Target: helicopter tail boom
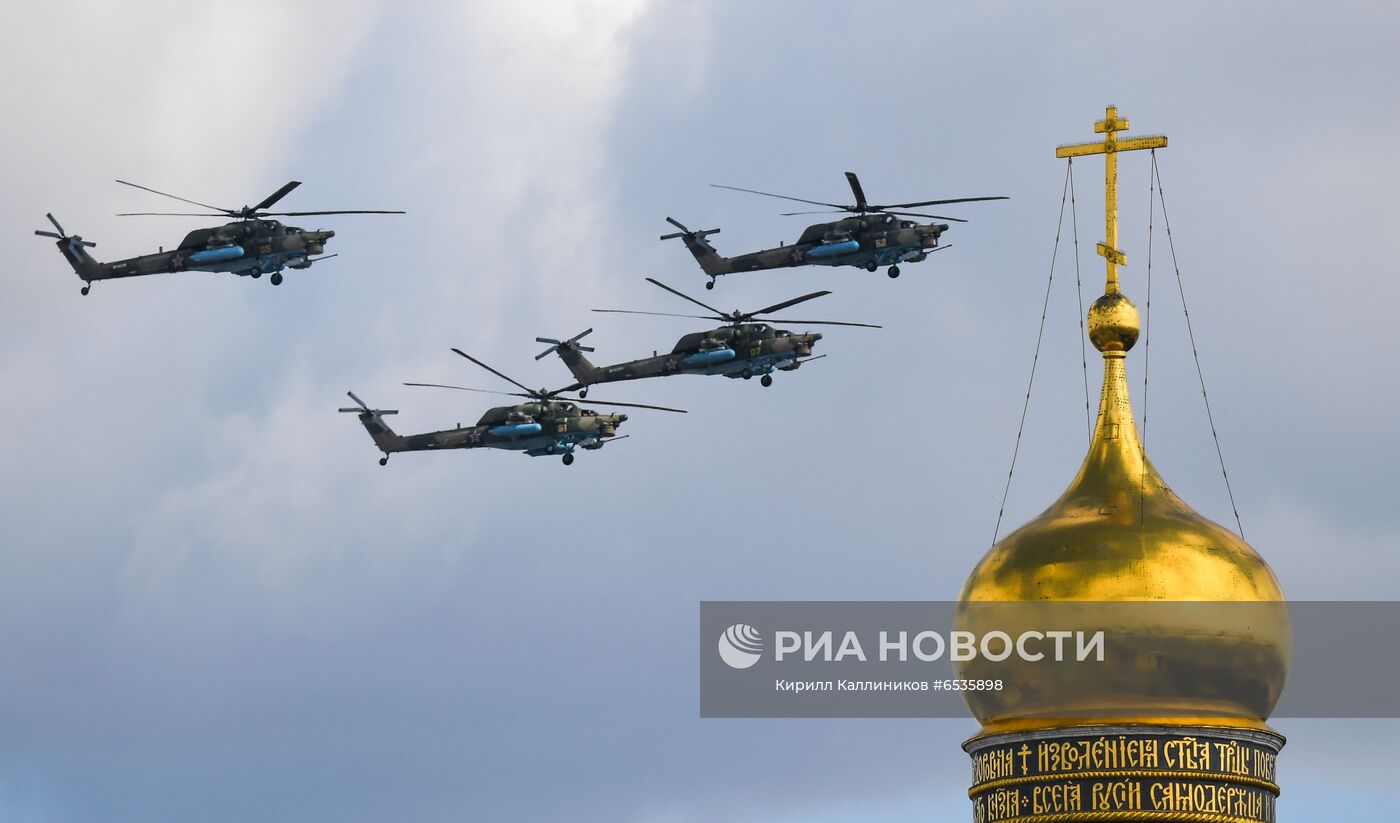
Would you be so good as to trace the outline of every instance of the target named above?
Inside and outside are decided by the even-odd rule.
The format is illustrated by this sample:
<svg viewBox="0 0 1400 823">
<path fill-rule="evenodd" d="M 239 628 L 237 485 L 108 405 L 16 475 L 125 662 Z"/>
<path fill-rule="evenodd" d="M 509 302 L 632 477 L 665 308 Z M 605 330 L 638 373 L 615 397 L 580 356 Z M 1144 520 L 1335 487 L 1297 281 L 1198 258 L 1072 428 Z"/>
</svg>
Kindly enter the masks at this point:
<svg viewBox="0 0 1400 823">
<path fill-rule="evenodd" d="M 362 412 L 359 416 L 360 421 L 368 432 L 378 448 L 386 454 L 408 450 L 405 438 L 394 432 L 378 413 L 366 413 Z"/>
<path fill-rule="evenodd" d="M 564 362 L 578 382 L 576 386 L 583 387 L 599 382 L 601 378 L 601 372 L 582 352 L 573 347 L 560 346 L 555 349 L 556 352 Z"/>
<path fill-rule="evenodd" d="M 719 233 L 720 229 L 715 229 L 692 231 L 671 217 L 666 220 L 681 231 L 664 235 L 660 239 L 664 240 L 680 238 L 699 264 L 704 272 L 712 278 L 734 271 L 728 259 L 720 255 L 706 238 L 710 235 Z"/>
<path fill-rule="evenodd" d="M 406 439 L 393 431 L 383 419 L 384 415 L 397 414 L 397 410 L 373 409 L 369 407 L 352 392 L 346 394 L 356 403 L 356 407 L 340 408 L 340 413 L 355 413 L 377 446 L 386 456 L 390 453 L 409 450 L 409 445 Z"/>
</svg>

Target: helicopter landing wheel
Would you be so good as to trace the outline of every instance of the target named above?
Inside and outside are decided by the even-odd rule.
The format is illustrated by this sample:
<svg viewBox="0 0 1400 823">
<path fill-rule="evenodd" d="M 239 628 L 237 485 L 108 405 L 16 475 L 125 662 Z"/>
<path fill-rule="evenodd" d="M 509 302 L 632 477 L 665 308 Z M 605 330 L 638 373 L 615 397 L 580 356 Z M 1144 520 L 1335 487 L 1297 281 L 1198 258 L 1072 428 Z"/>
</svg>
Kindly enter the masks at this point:
<svg viewBox="0 0 1400 823">
<path fill-rule="evenodd" d="M 715 281 L 712 279 L 705 284 L 705 288 L 708 290 L 713 290 L 715 286 Z"/>
<path fill-rule="evenodd" d="M 270 280 L 271 284 L 275 286 L 280 285 L 283 281 L 283 276 L 280 272 L 276 272 L 271 275 Z"/>
<path fill-rule="evenodd" d="M 253 279 L 259 279 L 262 274 L 261 270 L 255 269 L 251 271 L 249 276 Z"/>
<path fill-rule="evenodd" d="M 580 398 L 586 398 L 588 394 L 588 389 L 585 387 L 580 390 L 579 393 Z"/>
<path fill-rule="evenodd" d="M 380 466 L 386 466 L 389 458 L 385 456 L 380 458 L 378 462 Z"/>
<path fill-rule="evenodd" d="M 746 369 L 741 372 L 741 377 L 746 380 L 753 378 L 753 373 L 751 369 Z"/>
<path fill-rule="evenodd" d="M 889 278 L 893 279 L 898 278 L 900 274 L 899 266 L 895 265 L 890 267 L 887 273 Z"/>
<path fill-rule="evenodd" d="M 563 455 L 562 460 L 563 464 L 567 466 L 572 464 L 574 461 L 574 455 L 571 453 L 567 453 Z"/>
<path fill-rule="evenodd" d="M 761 385 L 766 388 L 771 386 L 773 382 L 773 379 L 771 375 L 764 374 L 760 381 Z"/>
<path fill-rule="evenodd" d="M 865 268 L 870 272 L 875 272 L 879 266 L 875 262 L 871 262 L 866 264 Z"/>
<path fill-rule="evenodd" d="M 84 296 L 88 295 L 90 291 L 90 285 L 86 285 L 81 288 L 80 293 Z"/>
</svg>

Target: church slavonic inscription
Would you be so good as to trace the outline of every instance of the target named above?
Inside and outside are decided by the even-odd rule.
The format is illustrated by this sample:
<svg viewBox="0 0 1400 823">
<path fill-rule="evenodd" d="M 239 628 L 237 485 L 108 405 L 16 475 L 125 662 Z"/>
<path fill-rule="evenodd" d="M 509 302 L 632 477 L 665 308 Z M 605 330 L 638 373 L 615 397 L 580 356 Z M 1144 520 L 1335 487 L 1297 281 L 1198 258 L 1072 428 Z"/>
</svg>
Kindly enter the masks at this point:
<svg viewBox="0 0 1400 823">
<path fill-rule="evenodd" d="M 1097 820 L 1107 813 L 1145 812 L 1144 819 L 1170 821 L 1177 814 L 1205 815 L 1224 823 L 1273 823 L 1277 790 L 1274 783 L 1277 748 L 1268 737 L 1215 729 L 1193 729 L 1191 733 L 1172 734 L 1162 733 L 1035 736 L 1027 735 L 971 747 L 973 774 L 972 797 L 975 823 L 1028 822 L 1043 818 L 1060 821 Z"/>
</svg>

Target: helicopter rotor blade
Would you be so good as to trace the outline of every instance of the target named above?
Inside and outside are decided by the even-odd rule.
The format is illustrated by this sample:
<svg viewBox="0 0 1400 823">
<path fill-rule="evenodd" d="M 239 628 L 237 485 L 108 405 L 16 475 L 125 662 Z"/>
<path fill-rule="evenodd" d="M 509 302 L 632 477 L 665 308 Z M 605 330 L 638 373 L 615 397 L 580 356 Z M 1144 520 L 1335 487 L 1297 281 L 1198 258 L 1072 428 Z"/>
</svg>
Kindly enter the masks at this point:
<svg viewBox="0 0 1400 823">
<path fill-rule="evenodd" d="M 490 394 L 520 397 L 534 397 L 534 394 L 527 394 L 519 392 L 508 392 L 497 390 L 490 390 L 452 385 L 432 383 L 410 382 L 405 382 L 401 385 L 413 387 L 431 387 Z"/>
<path fill-rule="evenodd" d="M 46 217 L 58 231 L 60 237 L 66 237 L 66 233 L 56 219 L 51 213 L 46 213 Z"/>
<path fill-rule="evenodd" d="M 151 213 L 119 213 L 115 216 L 181 216 L 204 217 L 215 217 L 222 218 L 230 216 L 237 216 L 220 213 Z"/>
<path fill-rule="evenodd" d="M 731 318 L 725 317 L 691 315 L 672 313 L 655 312 L 647 311 L 600 309 L 595 308 L 590 310 L 599 313 L 618 313 L 638 315 L 674 317 L 694 319 L 711 320 L 721 320 L 726 322 Z"/>
<path fill-rule="evenodd" d="M 34 235 L 49 237 L 61 240 L 67 239 L 64 235 L 42 230 L 35 230 Z"/>
<path fill-rule="evenodd" d="M 239 213 L 238 210 L 225 209 L 163 192 L 144 186 L 126 181 L 117 179 L 118 183 L 136 188 L 215 211 L 228 215 L 235 216 Z"/>
<path fill-rule="evenodd" d="M 270 207 L 280 200 L 297 187 L 301 185 L 301 181 L 290 181 L 256 205 L 249 208 L 249 211 L 256 212 Z"/>
<path fill-rule="evenodd" d="M 868 207 L 866 198 L 861 185 L 855 173 L 849 171 L 844 172 L 855 198 L 855 211 L 865 211 Z"/>
<path fill-rule="evenodd" d="M 802 325 L 828 325 L 858 327 L 873 328 L 883 328 L 883 326 L 872 324 L 852 322 L 834 321 L 818 321 L 787 319 L 752 318 L 765 322 L 774 323 Z"/>
<path fill-rule="evenodd" d="M 341 408 L 337 410 L 342 413 L 359 413 L 357 414 L 369 413 L 375 415 L 391 415 L 398 414 L 398 410 L 390 410 L 372 409 L 360 398 L 351 391 L 347 391 L 347 395 L 357 404 L 358 408 Z"/>
<path fill-rule="evenodd" d="M 711 184 L 712 187 L 738 191 L 794 201 L 816 205 L 825 206 L 846 211 L 850 210 L 842 205 L 810 200 L 755 190 L 731 186 L 716 184 Z"/>
<path fill-rule="evenodd" d="M 657 405 L 611 401 L 605 401 L 595 400 L 591 398 L 583 399 L 568 397 L 564 397 L 551 393 L 549 400 L 561 400 L 578 404 L 640 408 L 678 413 L 688 413 L 687 410 Z"/>
<path fill-rule="evenodd" d="M 793 216 L 819 214 L 840 214 L 849 213 L 849 210 L 841 209 L 835 209 L 833 210 L 807 211 L 784 213 L 779 213 L 780 216 Z"/>
<path fill-rule="evenodd" d="M 665 220 L 680 230 L 680 232 L 661 235 L 660 240 L 665 240 L 686 237 L 693 234 L 689 229 L 678 221 L 668 215 Z"/>
<path fill-rule="evenodd" d="M 584 331 L 568 339 L 568 342 L 574 343 L 593 332 L 593 328 L 589 328 Z M 584 349 L 588 351 L 593 349 Z"/>
<path fill-rule="evenodd" d="M 823 290 L 814 292 L 741 315 L 746 318 L 751 318 L 757 315 L 764 314 L 768 314 L 823 296 L 831 294 L 830 290 Z"/>
<path fill-rule="evenodd" d="M 401 210 L 325 210 L 323 211 L 270 212 L 258 212 L 258 216 L 306 216 L 348 214 L 407 214 Z"/>
<path fill-rule="evenodd" d="M 882 205 L 869 207 L 873 210 L 884 210 L 959 203 L 1010 199 L 1006 196 L 980 196 L 975 197 L 944 199 Z"/>
<path fill-rule="evenodd" d="M 690 302 L 707 309 L 722 318 L 727 318 L 727 315 L 719 310 L 685 294 L 651 277 L 646 277 L 647 281 L 661 288 Z"/>
<path fill-rule="evenodd" d="M 499 371 L 459 349 L 455 347 L 451 350 L 456 353 L 528 393 L 528 396 L 537 397 L 540 393 L 511 378 Z"/>
<path fill-rule="evenodd" d="M 920 217 L 964 223 L 968 222 L 966 219 L 960 218 L 923 213 L 903 211 L 891 211 L 881 209 L 880 213 L 895 215 Z"/>
</svg>

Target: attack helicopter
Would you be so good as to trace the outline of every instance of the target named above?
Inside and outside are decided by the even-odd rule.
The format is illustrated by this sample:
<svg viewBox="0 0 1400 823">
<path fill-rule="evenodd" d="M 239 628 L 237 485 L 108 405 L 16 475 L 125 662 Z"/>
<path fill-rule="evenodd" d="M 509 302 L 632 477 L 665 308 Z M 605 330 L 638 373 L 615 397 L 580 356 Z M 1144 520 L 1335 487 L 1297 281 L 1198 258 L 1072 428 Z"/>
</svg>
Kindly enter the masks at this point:
<svg viewBox="0 0 1400 823">
<path fill-rule="evenodd" d="M 846 205 L 810 200 L 731 186 L 711 184 L 715 187 L 827 207 L 832 210 L 782 213 L 786 216 L 827 213 L 846 213 L 852 215 L 835 221 L 810 225 L 794 244 L 731 257 L 722 257 L 706 238 L 721 231 L 717 228 L 693 231 L 669 216 L 665 219 L 681 231 L 660 236 L 662 240 L 680 238 L 710 278 L 705 287 L 713 290 L 716 278 L 726 274 L 806 265 L 855 266 L 873 272 L 886 265 L 889 278 L 899 277 L 899 263 L 922 261 L 939 248 L 938 237 L 950 227 L 945 223 L 920 224 L 900 217 L 919 217 L 957 222 L 968 222 L 960 218 L 905 211 L 909 208 L 980 201 L 1009 199 L 1003 195 L 931 200 L 884 205 L 868 204 L 858 177 L 853 172 L 845 172 L 855 200 L 854 204 Z"/>
<path fill-rule="evenodd" d="M 602 367 L 594 366 L 582 353 L 596 350 L 578 342 L 592 332 L 591 328 L 567 340 L 537 337 L 535 341 L 550 344 L 550 348 L 536 356 L 537 360 L 556 352 L 578 381 L 561 391 L 578 391 L 581 397 L 586 397 L 589 386 L 601 383 L 685 374 L 717 375 L 747 379 L 761 374 L 760 384 L 766 388 L 773 384 L 773 371 L 795 371 L 805 362 L 826 356 L 812 357 L 812 346 L 823 337 L 820 333 L 794 333 L 771 326 L 772 319 L 761 317 L 832 293 L 826 290 L 814 292 L 753 311 L 724 313 L 653 278 L 646 278 L 647 282 L 713 313 L 705 316 L 628 310 L 592 309 L 601 313 L 617 313 L 718 320 L 728 324 L 712 330 L 688 334 L 680 338 L 671 352 Z M 830 325 L 882 328 L 872 324 L 831 321 L 792 321 L 784 321 L 802 325 Z"/>
<path fill-rule="evenodd" d="M 396 210 L 335 210 L 284 212 L 266 211 L 302 183 L 292 180 L 255 205 L 233 210 L 212 206 L 121 180 L 116 182 L 211 210 L 205 213 L 122 213 L 117 216 L 182 216 L 233 217 L 234 221 L 214 228 L 198 229 L 187 234 L 176 248 L 107 263 L 96 261 L 85 249 L 96 245 L 76 235 L 68 236 L 52 214 L 45 215 L 58 231 L 35 230 L 35 235 L 56 238 L 58 248 L 84 283 L 80 294 L 88 295 L 93 281 L 185 271 L 228 272 L 256 279 L 269 272 L 272 285 L 283 283 L 283 268 L 307 269 L 315 262 L 337 255 L 323 255 L 325 243 L 336 234 L 328 230 L 311 231 L 283 224 L 270 217 L 348 214 L 404 214 Z"/>
<path fill-rule="evenodd" d="M 352 392 L 346 393 L 358 406 L 338 409 L 343 413 L 355 413 L 383 454 L 378 463 L 386 466 L 390 454 L 398 452 L 455 449 L 489 448 L 522 451 L 528 456 L 561 455 L 565 466 L 574 463 L 576 449 L 597 450 L 609 442 L 626 438 L 616 436 L 617 428 L 629 418 L 626 414 L 603 414 L 581 407 L 570 398 L 558 396 L 565 390 L 533 390 L 455 347 L 454 352 L 521 389 L 515 393 L 432 383 L 404 383 L 408 386 L 432 387 L 530 398 L 528 402 L 488 409 L 474 426 L 405 436 L 395 433 L 382 418 L 399 411 L 371 408 Z M 638 408 L 684 413 L 682 409 L 634 403 L 592 401 L 598 405 Z"/>
</svg>

